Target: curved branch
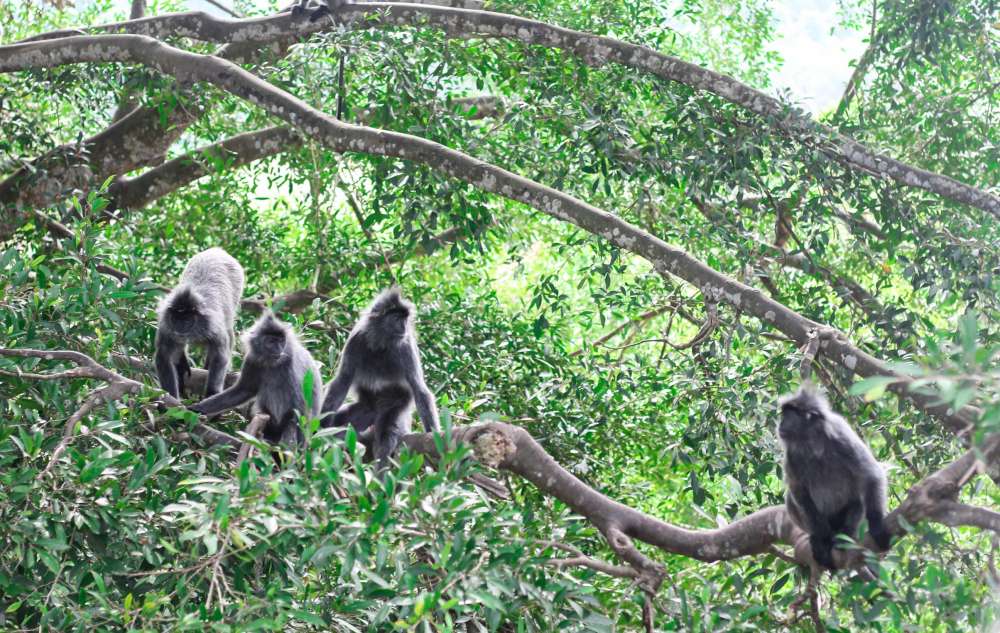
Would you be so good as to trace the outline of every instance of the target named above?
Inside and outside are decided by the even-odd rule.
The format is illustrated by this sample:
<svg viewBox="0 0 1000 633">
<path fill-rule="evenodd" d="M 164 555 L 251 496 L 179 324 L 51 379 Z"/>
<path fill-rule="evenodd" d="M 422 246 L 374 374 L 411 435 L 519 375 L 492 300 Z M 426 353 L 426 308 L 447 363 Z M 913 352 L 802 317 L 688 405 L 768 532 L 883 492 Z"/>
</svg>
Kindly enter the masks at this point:
<svg viewBox="0 0 1000 633">
<path fill-rule="evenodd" d="M 639 45 L 547 24 L 539 21 L 505 14 L 448 7 L 395 3 L 362 2 L 344 5 L 336 14 L 336 23 L 352 28 L 373 28 L 385 26 L 435 26 L 453 34 L 506 38 L 568 51 L 594 67 L 614 63 L 714 94 L 762 117 L 776 128 L 818 148 L 832 158 L 861 171 L 892 179 L 904 186 L 920 188 L 946 198 L 981 209 L 1000 218 L 1000 196 L 930 171 L 907 164 L 871 149 L 849 137 L 817 123 L 801 111 L 729 77 Z M 89 31 L 122 31 L 156 37 L 183 36 L 218 42 L 264 42 L 293 35 L 302 36 L 331 28 L 329 21 L 308 22 L 284 12 L 271 17 L 229 21 L 194 11 L 95 27 Z M 80 30 L 67 30 L 35 36 L 34 40 L 78 36 Z"/>
<path fill-rule="evenodd" d="M 394 157 L 420 163 L 480 189 L 525 204 L 555 218 L 573 224 L 649 261 L 660 274 L 678 277 L 699 288 L 712 301 L 722 300 L 778 329 L 801 346 L 807 342 L 810 330 L 824 330 L 822 349 L 827 357 L 859 376 L 890 376 L 896 379 L 889 388 L 941 420 L 953 432 L 966 436 L 980 413 L 973 406 L 954 411 L 935 396 L 909 390 L 913 378 L 893 371 L 888 365 L 850 343 L 845 334 L 811 320 L 746 285 L 715 270 L 688 254 L 614 215 L 567 194 L 435 142 L 406 134 L 353 125 L 337 120 L 224 59 L 186 52 L 145 36 L 129 35 L 71 37 L 0 48 L 0 72 L 87 62 L 140 62 L 184 81 L 206 81 L 270 112 L 336 152 L 357 152 Z"/>
<path fill-rule="evenodd" d="M 142 167 L 159 163 L 168 149 L 203 112 L 204 104 L 192 102 L 190 90 L 177 83 L 164 89 L 176 91 L 177 107 L 169 108 L 166 113 L 156 105 L 142 106 L 113 121 L 111 125 L 91 137 L 55 148 L 33 160 L 0 182 L 0 240 L 6 240 L 33 215 L 32 211 L 53 204 L 76 191 L 95 187 L 111 176 L 117 176 Z M 215 54 L 234 61 L 249 62 L 261 56 L 260 44 L 244 43 L 223 45 Z M 267 48 L 280 54 L 295 39 L 290 36 L 273 41 Z"/>
<path fill-rule="evenodd" d="M 952 501 L 941 501 L 932 513 L 934 521 L 951 526 L 972 526 L 1000 533 L 1000 513 L 989 509 Z"/>
<path fill-rule="evenodd" d="M 239 134 L 192 151 L 157 166 L 136 177 L 119 179 L 108 189 L 114 208 L 141 209 L 157 199 L 184 187 L 210 173 L 221 164 L 230 169 L 242 167 L 258 160 L 298 149 L 303 146 L 305 139 L 294 129 L 286 125 L 275 126 L 252 132 Z M 474 120 L 495 116 L 501 106 L 501 99 L 492 96 L 454 98 L 450 103 L 461 109 L 463 114 L 470 112 L 468 119 Z M 357 118 L 362 123 L 371 118 L 374 109 L 366 109 L 359 112 Z"/>
<path fill-rule="evenodd" d="M 510 471 L 533 483 L 540 491 L 565 503 L 571 510 L 587 519 L 605 535 L 611 548 L 636 571 L 635 580 L 648 592 L 655 592 L 665 576 L 665 568 L 636 549 L 631 539 L 639 540 L 662 550 L 707 562 L 727 560 L 749 555 L 773 552 L 773 545 L 780 542 L 794 544 L 795 562 L 813 565 L 807 537 L 792 522 L 783 505 L 764 508 L 725 526 L 712 529 L 694 530 L 670 524 L 617 502 L 588 486 L 556 462 L 525 429 L 504 423 L 493 422 L 451 429 L 452 441 L 471 445 L 474 457 L 485 465 Z M 984 466 L 1000 459 L 1000 434 L 993 434 L 981 445 L 912 487 L 903 503 L 887 517 L 887 528 L 895 534 L 903 534 L 899 520 L 904 516 L 909 523 L 928 518 L 950 525 L 970 525 L 992 530 L 1000 529 L 1000 513 L 955 502 L 954 497 Z M 28 357 L 70 361 L 110 384 L 128 387 L 127 393 L 139 392 L 141 384 L 105 368 L 88 356 L 74 351 L 0 348 L 0 356 Z M 410 449 L 436 458 L 439 454 L 439 440 L 430 432 L 405 435 L 402 440 Z M 199 423 L 195 428 L 198 434 L 209 443 L 240 449 L 242 441 Z M 858 564 L 862 555 L 858 552 L 837 551 L 837 557 L 842 565 Z M 162 399 L 168 406 L 178 406 L 179 402 L 168 395 Z M 602 566 L 588 561 L 573 561 L 596 569 Z M 53 456 L 53 462 L 61 451 L 58 447 Z"/>
</svg>

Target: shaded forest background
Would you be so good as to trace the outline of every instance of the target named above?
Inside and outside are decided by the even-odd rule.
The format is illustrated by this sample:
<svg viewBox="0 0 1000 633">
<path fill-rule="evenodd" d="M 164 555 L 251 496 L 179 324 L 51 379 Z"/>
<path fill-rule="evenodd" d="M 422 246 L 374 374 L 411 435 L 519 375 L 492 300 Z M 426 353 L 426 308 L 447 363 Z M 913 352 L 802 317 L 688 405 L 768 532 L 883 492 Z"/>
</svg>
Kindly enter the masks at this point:
<svg viewBox="0 0 1000 633">
<path fill-rule="evenodd" d="M 14 44 L 43 33 L 186 10 L 181 2 L 78 2 L 76 7 L 0 1 L 0 543 L 0 623 L 11 630 L 330 630 L 509 631 L 992 630 L 997 618 L 997 484 L 987 474 L 1000 463 L 1000 191 L 999 7 L 993 0 L 844 2 L 831 22 L 870 33 L 840 104 L 813 120 L 787 102 L 762 100 L 778 67 L 772 7 L 764 0 L 656 2 L 454 2 L 454 10 L 358 3 L 339 24 L 275 17 L 280 8 L 236 2 L 237 19 L 270 16 L 267 26 L 169 18 L 112 29 L 151 41 L 76 29 L 41 42 Z M 397 282 L 415 302 L 424 368 L 452 440 L 471 424 L 507 423 L 525 429 L 555 461 L 594 490 L 661 522 L 700 530 L 696 546 L 661 526 L 662 542 L 580 509 L 514 456 L 486 468 L 480 445 L 415 438 L 384 486 L 374 479 L 356 444 L 337 442 L 306 421 L 310 446 L 276 470 L 265 453 L 238 465 L 180 406 L 161 414 L 151 367 L 156 303 L 191 255 L 221 245 L 246 267 L 247 285 L 239 330 L 267 304 L 295 326 L 329 378 L 358 311 L 382 288 Z M 805 376 L 815 379 L 888 467 L 898 539 L 868 581 L 847 570 L 817 581 L 779 510 L 783 491 L 774 402 Z M 509 498 L 490 496 L 468 478 L 485 474 L 503 481 Z M 235 437 L 247 421 L 235 412 L 210 424 Z M 270 86 L 253 89 L 222 60 L 230 59 Z M 644 52 L 653 51 L 732 77 L 724 80 Z M 87 355 L 49 359 L 17 350 L 66 350 Z M 574 40 L 552 25 L 613 40 Z M 729 539 L 738 525 L 746 547 L 728 551 Z M 311 117 L 309 107 L 363 128 Z M 471 13 L 478 8 L 533 21 Z M 616 542 L 619 527 L 635 545 Z"/>
</svg>

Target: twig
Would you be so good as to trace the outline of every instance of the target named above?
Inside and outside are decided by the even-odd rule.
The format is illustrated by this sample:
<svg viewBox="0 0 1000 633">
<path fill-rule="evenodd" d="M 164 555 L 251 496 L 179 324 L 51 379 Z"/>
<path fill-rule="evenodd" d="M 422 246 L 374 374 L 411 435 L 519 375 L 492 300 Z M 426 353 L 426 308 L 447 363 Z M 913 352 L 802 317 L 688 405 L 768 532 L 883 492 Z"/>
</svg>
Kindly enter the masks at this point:
<svg viewBox="0 0 1000 633">
<path fill-rule="evenodd" d="M 359 226 L 364 233 L 369 242 L 378 250 L 381 256 L 386 270 L 393 284 L 398 284 L 397 278 L 392 268 L 389 258 L 379 242 L 375 238 L 369 228 L 365 225 L 363 212 L 351 192 L 343 181 L 338 179 L 337 186 L 344 194 L 349 206 L 357 219 Z"/>
<path fill-rule="evenodd" d="M 811 378 L 812 372 L 812 365 L 818 351 L 820 342 L 820 334 L 818 328 L 813 328 L 808 331 L 806 344 L 802 346 L 803 357 L 800 363 L 799 373 L 802 381 L 807 381 Z"/>
<path fill-rule="evenodd" d="M 270 416 L 263 413 L 258 413 L 252 417 L 245 430 L 245 434 L 258 438 L 261 431 L 270 420 Z M 240 463 L 249 457 L 252 447 L 251 443 L 244 442 L 240 448 L 237 459 L 237 463 Z"/>
<path fill-rule="evenodd" d="M 677 303 L 672 301 L 663 305 L 648 311 L 635 318 L 622 323 L 606 334 L 593 341 L 592 346 L 599 346 L 611 339 L 625 329 L 631 326 L 636 326 L 663 314 L 672 308 L 676 309 Z M 571 358 L 579 356 L 583 354 L 586 348 L 581 348 L 569 354 Z"/>
<path fill-rule="evenodd" d="M 817 633 L 825 633 L 826 629 L 819 611 L 819 597 L 817 588 L 823 571 L 813 565 L 810 569 L 810 576 L 805 589 L 789 606 L 790 618 L 790 624 L 793 624 L 801 619 L 804 611 L 813 622 Z M 808 603 L 808 609 L 804 608 Z"/>
<path fill-rule="evenodd" d="M 607 349 L 612 350 L 621 350 L 640 345 L 652 342 L 656 342 L 663 343 L 678 351 L 693 348 L 699 345 L 707 339 L 720 323 L 717 310 L 717 303 L 713 300 L 706 299 L 706 318 L 698 332 L 689 341 L 679 344 L 675 344 L 668 339 L 664 338 L 651 338 L 617 347 L 607 346 L 603 346 Z"/>
</svg>

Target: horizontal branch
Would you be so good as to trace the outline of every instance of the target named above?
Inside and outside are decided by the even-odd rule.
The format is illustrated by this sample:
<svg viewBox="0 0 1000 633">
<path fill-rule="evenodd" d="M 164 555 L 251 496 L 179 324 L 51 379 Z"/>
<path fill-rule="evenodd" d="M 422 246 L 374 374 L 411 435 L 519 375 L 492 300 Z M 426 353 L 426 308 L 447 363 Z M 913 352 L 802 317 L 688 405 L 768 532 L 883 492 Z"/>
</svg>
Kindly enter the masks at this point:
<svg viewBox="0 0 1000 633">
<path fill-rule="evenodd" d="M 636 549 L 630 539 L 636 539 L 668 552 L 707 562 L 727 560 L 749 555 L 772 553 L 775 543 L 794 544 L 795 560 L 802 564 L 814 564 L 805 534 L 793 524 L 783 505 L 765 508 L 724 526 L 711 529 L 695 530 L 670 524 L 615 501 L 585 484 L 555 461 L 524 428 L 494 422 L 454 428 L 451 433 L 453 441 L 470 445 L 476 459 L 487 466 L 507 470 L 531 482 L 542 492 L 565 503 L 571 510 L 587 519 L 606 536 L 612 549 L 637 572 L 635 578 L 653 592 L 664 577 L 664 569 Z M 975 450 L 970 450 L 957 460 L 912 487 L 903 503 L 887 517 L 888 530 L 902 535 L 901 517 L 912 523 L 928 518 L 951 525 L 969 525 L 992 530 L 1000 528 L 1000 513 L 954 502 L 960 489 L 988 464 L 1000 459 L 1000 434 L 994 434 Z M 127 386 L 126 393 L 138 393 L 142 384 L 103 367 L 87 355 L 72 351 L 0 348 L 0 356 L 47 359 L 72 362 L 113 385 Z M 439 455 L 438 443 L 431 432 L 404 435 L 402 442 L 411 449 L 434 458 Z M 199 423 L 195 430 L 205 441 L 237 451 L 243 442 Z M 621 568 L 584 557 L 567 546 L 559 547 L 577 555 L 571 563 L 623 576 L 633 576 Z M 858 554 L 837 551 L 839 561 L 858 561 Z M 169 406 L 179 406 L 179 402 L 166 394 L 162 400 Z M 144 365 L 137 359 L 129 364 Z"/>
<path fill-rule="evenodd" d="M 75 377 L 84 377 L 105 381 L 109 386 L 95 392 L 85 402 L 68 420 L 63 440 L 54 452 L 47 470 L 51 467 L 65 448 L 76 424 L 98 404 L 116 400 L 130 394 L 138 394 L 143 388 L 142 383 L 126 377 L 101 365 L 88 355 L 79 352 L 67 350 L 23 349 L 0 348 L 0 356 L 27 358 L 36 358 L 44 360 L 69 362 L 77 365 L 83 372 L 60 372 L 64 375 L 71 374 Z M 229 445 L 237 449 L 241 444 L 240 440 L 205 425 L 199 423 L 194 426 L 194 432 L 206 442 L 213 445 Z M 163 394 L 161 401 L 167 406 L 182 406 L 182 403 L 168 394 Z M 32 375 L 20 374 L 20 378 L 31 379 Z"/>
<path fill-rule="evenodd" d="M 698 288 L 711 301 L 724 301 L 774 327 L 802 346 L 818 331 L 822 334 L 821 348 L 826 356 L 860 377 L 889 376 L 897 379 L 889 388 L 941 420 L 950 430 L 965 436 L 973 426 L 980 412 L 969 406 L 955 412 L 936 397 L 908 389 L 913 379 L 890 369 L 885 363 L 853 345 L 843 333 L 811 320 L 746 285 L 715 270 L 688 254 L 614 215 L 571 196 L 435 142 L 406 134 L 352 125 L 335 119 L 224 59 L 186 52 L 147 37 L 134 35 L 78 36 L 0 48 L 0 72 L 87 62 L 140 62 L 184 81 L 206 81 L 267 110 L 338 153 L 357 152 L 394 157 L 420 163 L 480 189 L 525 204 L 555 218 L 567 221 L 649 261 L 660 274 L 677 276 Z"/>
<path fill-rule="evenodd" d="M 733 78 L 642 46 L 607 37 L 576 31 L 513 15 L 448 7 L 395 3 L 361 2 L 344 5 L 338 12 L 336 22 L 351 28 L 373 28 L 385 26 L 434 26 L 453 34 L 515 39 L 525 43 L 561 49 L 594 66 L 614 63 L 714 94 L 760 116 L 777 129 L 812 145 L 818 141 L 818 149 L 838 161 L 864 172 L 891 179 L 904 186 L 919 188 L 949 199 L 982 209 L 1000 218 L 1000 197 L 949 177 L 910 165 L 869 148 L 849 137 L 817 123 L 799 109 L 784 103 Z M 293 35 L 304 36 L 331 27 L 329 21 L 310 22 L 285 13 L 269 17 L 243 20 L 228 20 L 197 12 L 166 15 L 97 27 L 90 31 L 118 31 L 155 37 L 182 36 L 217 42 L 264 42 Z M 39 35 L 37 39 L 79 35 L 79 31 L 66 30 Z"/>
<path fill-rule="evenodd" d="M 950 526 L 973 526 L 982 529 L 1000 533 L 1000 513 L 986 508 L 974 506 L 952 501 L 941 501 L 932 513 L 935 521 Z"/>
</svg>

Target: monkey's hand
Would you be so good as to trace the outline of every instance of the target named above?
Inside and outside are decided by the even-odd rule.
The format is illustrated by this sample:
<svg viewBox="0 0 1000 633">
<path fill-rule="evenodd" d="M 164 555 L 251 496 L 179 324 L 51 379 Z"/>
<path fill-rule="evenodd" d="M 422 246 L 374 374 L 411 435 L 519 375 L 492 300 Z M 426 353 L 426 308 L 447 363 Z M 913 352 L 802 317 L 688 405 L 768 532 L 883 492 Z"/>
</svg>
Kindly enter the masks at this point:
<svg viewBox="0 0 1000 633">
<path fill-rule="evenodd" d="M 837 569 L 832 556 L 833 544 L 832 540 L 815 535 L 810 535 L 809 539 L 813 557 L 819 565 L 827 569 L 832 570 Z"/>
<path fill-rule="evenodd" d="M 880 551 L 886 551 L 890 548 L 891 542 L 891 535 L 888 530 L 886 530 L 884 526 L 874 526 L 869 531 L 872 538 L 874 540 Z"/>
</svg>

